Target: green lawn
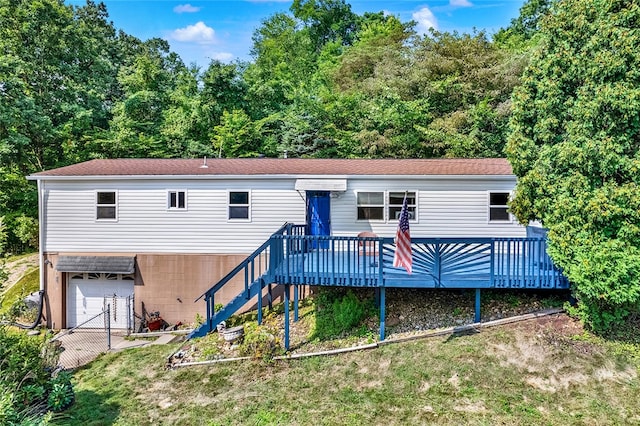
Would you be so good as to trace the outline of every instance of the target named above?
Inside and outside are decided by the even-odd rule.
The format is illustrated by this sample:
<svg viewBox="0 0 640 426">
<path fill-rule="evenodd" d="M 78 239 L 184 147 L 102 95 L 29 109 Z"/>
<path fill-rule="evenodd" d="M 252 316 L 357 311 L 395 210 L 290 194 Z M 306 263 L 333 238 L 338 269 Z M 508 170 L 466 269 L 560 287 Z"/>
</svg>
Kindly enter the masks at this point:
<svg viewBox="0 0 640 426">
<path fill-rule="evenodd" d="M 231 363 L 165 370 L 166 357 L 179 346 L 156 346 L 106 355 L 74 373 L 76 404 L 55 422 L 60 425 L 144 425 L 148 424 L 183 425 L 253 425 L 290 424 L 309 425 L 361 424 L 378 425 L 435 424 L 520 425 L 640 424 L 637 407 L 640 399 L 640 345 L 622 345 L 590 336 L 564 314 L 480 331 L 475 334 L 435 338 L 383 346 L 376 349 L 333 356 L 267 363 L 260 361 Z"/>
<path fill-rule="evenodd" d="M 11 287 L 3 294 L 2 303 L 0 307 L 0 316 L 8 311 L 13 304 L 21 298 L 31 293 L 39 290 L 39 268 L 36 268 L 24 275 L 16 284 Z"/>
</svg>

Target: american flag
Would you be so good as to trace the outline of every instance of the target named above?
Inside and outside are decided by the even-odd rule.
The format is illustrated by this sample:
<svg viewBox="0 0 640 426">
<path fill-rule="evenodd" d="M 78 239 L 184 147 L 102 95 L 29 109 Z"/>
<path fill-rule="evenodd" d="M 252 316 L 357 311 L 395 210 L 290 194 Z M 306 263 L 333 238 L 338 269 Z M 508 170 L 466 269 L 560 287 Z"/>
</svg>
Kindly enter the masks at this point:
<svg viewBox="0 0 640 426">
<path fill-rule="evenodd" d="M 403 267 L 407 270 L 408 274 L 412 274 L 412 261 L 411 240 L 409 226 L 409 216 L 406 193 L 405 195 L 401 211 L 396 236 L 396 250 L 394 256 L 393 267 Z"/>
</svg>

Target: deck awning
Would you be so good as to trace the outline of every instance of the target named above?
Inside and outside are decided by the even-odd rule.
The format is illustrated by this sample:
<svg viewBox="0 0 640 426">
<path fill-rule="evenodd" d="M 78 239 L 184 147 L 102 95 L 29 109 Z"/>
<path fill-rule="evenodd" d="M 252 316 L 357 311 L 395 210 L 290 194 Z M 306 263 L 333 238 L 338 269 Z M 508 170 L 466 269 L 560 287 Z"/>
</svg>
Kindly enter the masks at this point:
<svg viewBox="0 0 640 426">
<path fill-rule="evenodd" d="M 130 274 L 135 272 L 135 256 L 59 256 L 55 267 L 58 272 L 82 272 L 105 273 Z"/>
<path fill-rule="evenodd" d="M 297 179 L 295 183 L 295 190 L 331 191 L 346 191 L 347 187 L 347 179 Z"/>
</svg>

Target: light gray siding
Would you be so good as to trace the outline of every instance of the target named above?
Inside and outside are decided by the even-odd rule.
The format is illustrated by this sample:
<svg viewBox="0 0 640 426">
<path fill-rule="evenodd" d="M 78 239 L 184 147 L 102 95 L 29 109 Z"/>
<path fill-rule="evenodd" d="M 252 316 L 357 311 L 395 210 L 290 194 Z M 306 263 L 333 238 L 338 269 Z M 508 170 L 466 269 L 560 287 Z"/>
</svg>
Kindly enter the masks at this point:
<svg viewBox="0 0 640 426">
<path fill-rule="evenodd" d="M 488 221 L 488 192 L 512 192 L 515 186 L 515 176 L 511 179 L 496 179 L 481 177 L 470 177 L 466 179 L 382 180 L 350 179 L 347 191 L 337 199 L 332 200 L 332 231 L 334 235 L 354 235 L 361 231 L 372 231 L 381 236 L 395 236 L 398 221 L 358 221 L 356 213 L 356 193 L 362 191 L 416 191 L 418 196 L 417 220 L 410 222 L 411 237 L 523 237 L 526 233 L 525 228 L 514 221 L 507 223 L 494 223 Z"/>
<path fill-rule="evenodd" d="M 250 182 L 220 181 L 145 181 L 47 182 L 45 189 L 45 252 L 134 252 L 157 253 L 245 253 L 253 251 L 286 221 L 304 224 L 305 216 L 305 205 L 300 195 L 293 190 L 293 182 L 267 182 L 263 181 Z M 228 204 L 227 199 L 229 190 L 250 191 L 251 217 L 249 221 L 228 221 Z M 117 221 L 95 220 L 95 191 L 117 191 Z M 169 189 L 187 190 L 187 210 L 168 210 L 167 205 L 167 193 Z"/>
<path fill-rule="evenodd" d="M 218 179 L 180 180 L 129 180 L 63 181 L 47 180 L 44 186 L 44 252 L 205 253 L 247 253 L 254 250 L 285 222 L 305 223 L 305 195 L 294 190 L 295 179 L 257 177 L 251 180 Z M 433 178 L 390 178 L 386 179 L 348 178 L 346 191 L 331 198 L 332 234 L 337 235 L 355 235 L 361 231 L 370 230 L 381 236 L 394 236 L 398 221 L 372 222 L 356 220 L 356 192 L 361 191 L 416 191 L 418 195 L 418 221 L 410 223 L 412 237 L 519 237 L 525 235 L 525 228 L 515 223 L 488 223 L 488 191 L 510 192 L 515 187 L 515 179 L 483 177 L 437 179 Z M 229 221 L 227 196 L 229 190 L 250 191 L 250 221 Z M 118 212 L 116 221 L 96 220 L 95 191 L 116 191 Z M 187 190 L 187 210 L 168 210 L 166 193 L 170 190 Z"/>
</svg>

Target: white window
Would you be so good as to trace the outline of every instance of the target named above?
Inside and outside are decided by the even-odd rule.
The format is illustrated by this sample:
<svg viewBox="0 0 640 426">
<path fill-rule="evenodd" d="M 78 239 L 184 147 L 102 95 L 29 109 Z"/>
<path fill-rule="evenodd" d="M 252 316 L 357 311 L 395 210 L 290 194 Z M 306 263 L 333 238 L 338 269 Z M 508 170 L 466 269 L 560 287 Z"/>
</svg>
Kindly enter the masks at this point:
<svg viewBox="0 0 640 426">
<path fill-rule="evenodd" d="M 114 191 L 100 191 L 96 193 L 96 220 L 115 220 L 117 217 L 117 193 Z"/>
<path fill-rule="evenodd" d="M 168 193 L 168 208 L 171 210 L 182 210 L 186 209 L 187 203 L 186 195 L 186 191 L 170 190 Z"/>
<path fill-rule="evenodd" d="M 361 192 L 357 193 L 357 220 L 392 221 L 398 220 L 401 212 L 405 194 L 405 192 Z M 417 206 L 417 193 L 415 192 L 407 192 L 407 202 L 410 220 L 416 220 L 417 216 L 416 212 Z"/>
<path fill-rule="evenodd" d="M 405 195 L 405 192 L 389 192 L 388 197 L 388 210 L 389 214 L 388 216 L 389 220 L 399 220 L 400 215 Z M 416 219 L 416 192 L 406 192 L 407 202 L 407 207 L 408 211 L 409 219 L 412 220 Z"/>
<path fill-rule="evenodd" d="M 489 222 L 510 222 L 511 218 L 510 214 L 508 210 L 508 204 L 510 193 L 508 192 L 489 192 Z"/>
<path fill-rule="evenodd" d="M 229 199 L 228 216 L 229 220 L 248 220 L 250 216 L 250 195 L 248 191 L 230 191 L 229 194 Z"/>
<path fill-rule="evenodd" d="M 357 220 L 377 220 L 384 221 L 384 192 L 359 192 L 357 195 Z"/>
</svg>

